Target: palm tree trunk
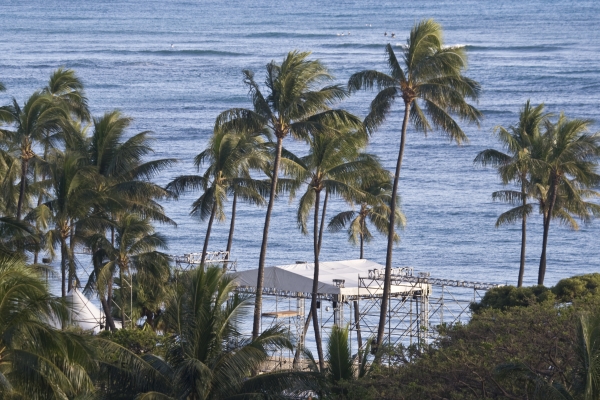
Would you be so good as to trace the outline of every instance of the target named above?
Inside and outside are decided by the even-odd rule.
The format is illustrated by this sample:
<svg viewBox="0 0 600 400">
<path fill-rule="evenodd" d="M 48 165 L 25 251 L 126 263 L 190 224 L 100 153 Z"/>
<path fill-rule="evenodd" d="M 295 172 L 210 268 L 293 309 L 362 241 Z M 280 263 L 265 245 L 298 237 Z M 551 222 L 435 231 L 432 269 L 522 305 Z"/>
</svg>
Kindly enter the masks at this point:
<svg viewBox="0 0 600 400">
<path fill-rule="evenodd" d="M 410 115 L 410 103 L 405 103 L 405 108 L 402 129 L 399 153 L 394 177 L 390 208 L 388 240 L 386 256 L 385 277 L 381 304 L 380 315 L 376 346 L 382 345 L 386 324 L 387 308 L 388 304 L 387 302 L 390 292 L 391 279 L 392 257 L 394 241 L 395 213 L 398 185 L 404 152 L 407 127 Z"/>
<path fill-rule="evenodd" d="M 205 260 L 207 253 L 208 245 L 210 237 L 212 226 L 216 212 L 216 206 L 217 208 L 216 200 L 214 204 L 211 211 L 211 215 L 209 219 L 207 230 L 204 242 L 200 266 L 202 269 L 204 266 Z"/>
<path fill-rule="evenodd" d="M 237 194 L 234 190 L 232 206 L 231 219 L 229 234 L 228 239 L 226 251 L 227 251 L 227 260 L 229 260 L 233 237 L 235 224 L 236 211 L 237 195 Z M 225 264 L 224 266 L 225 270 L 227 268 L 227 264 Z"/>
<path fill-rule="evenodd" d="M 357 338 L 359 361 L 359 365 L 362 361 L 362 360 L 360 356 L 360 350 L 362 347 L 362 338 L 360 326 L 360 314 L 358 306 L 358 301 L 354 299 L 353 304 L 354 310 L 355 326 Z"/>
<path fill-rule="evenodd" d="M 112 306 L 113 298 L 112 300 L 113 288 L 113 279 L 114 271 L 111 273 L 107 283 L 107 307 L 106 314 L 111 316 L 112 319 Z M 114 250 L 115 242 L 115 231 L 114 226 L 111 226 L 111 245 Z"/>
<path fill-rule="evenodd" d="M 268 233 L 272 210 L 274 203 L 277 186 L 277 182 L 281 155 L 283 138 L 278 135 L 277 138 L 277 145 L 275 157 L 273 165 L 273 173 L 268 204 L 265 219 L 259 262 L 257 278 L 255 304 L 254 309 L 253 322 L 252 339 L 255 340 L 259 335 L 262 301 L 262 294 L 264 279 L 264 271 L 268 238 Z"/>
<path fill-rule="evenodd" d="M 543 285 L 545 276 L 546 268 L 546 253 L 548 238 L 550 221 L 551 221 L 553 209 L 556 201 L 557 193 L 558 178 L 555 176 L 553 176 L 550 192 L 550 199 L 548 207 L 547 214 L 544 221 L 543 238 L 542 251 L 540 259 L 539 271 L 538 276 L 538 285 Z"/>
<path fill-rule="evenodd" d="M 327 204 L 328 200 L 328 191 L 326 191 L 325 194 L 324 202 L 321 220 L 319 233 L 318 246 L 318 251 L 320 255 L 320 253 L 324 229 L 324 225 L 326 213 Z"/>
<path fill-rule="evenodd" d="M 518 279 L 518 283 L 517 287 L 522 287 L 524 277 L 526 248 L 526 227 L 527 215 L 526 210 L 527 200 L 526 196 L 525 185 L 522 181 L 522 188 L 521 192 L 522 194 L 523 208 L 522 231 L 521 251 L 520 258 L 520 266 Z"/>
<path fill-rule="evenodd" d="M 44 146 L 43 160 L 46 161 L 48 157 L 48 144 L 47 140 Z M 36 248 L 34 255 L 34 264 L 38 263 L 39 250 Z M 38 208 L 42 203 L 43 197 L 42 191 L 38 196 L 37 204 Z M 37 182 L 37 172 L 35 172 L 34 175 L 34 183 Z M 36 229 L 40 230 L 39 229 L 39 224 L 37 220 L 36 222 Z M 43 180 L 45 176 L 42 172 L 41 177 L 42 181 Z M 46 137 L 48 137 L 48 134 L 46 134 Z"/>
<path fill-rule="evenodd" d="M 316 305 L 317 298 L 319 271 L 319 242 L 318 238 L 319 228 L 319 213 L 320 191 L 316 191 L 314 218 L 314 237 L 313 241 L 314 247 L 314 272 L 311 302 L 311 309 L 313 320 L 313 326 L 315 334 L 315 339 L 317 347 L 317 351 L 319 360 L 319 368 L 322 373 L 324 370 L 324 362 L 321 338 L 320 329 Z"/>
<path fill-rule="evenodd" d="M 69 292 L 73 287 L 73 281 L 76 276 L 75 264 L 74 255 L 74 244 L 75 246 L 74 237 L 74 228 L 72 222 L 70 226 L 69 241 L 69 265 L 68 263 L 69 268 L 68 277 L 69 275 L 68 288 Z"/>
<path fill-rule="evenodd" d="M 108 330 L 115 331 L 116 327 L 114 323 L 114 320 L 110 314 L 109 311 L 108 303 L 104 296 L 100 296 L 101 305 L 102 305 L 105 314 L 106 320 L 106 328 L 104 329 Z"/>
<path fill-rule="evenodd" d="M 121 318 L 122 326 L 121 324 L 122 329 L 126 329 L 125 318 L 126 318 L 125 313 L 125 286 L 126 282 L 125 282 L 122 268 L 120 265 L 119 269 L 119 273 L 121 288 L 120 292 L 121 296 Z"/>
<path fill-rule="evenodd" d="M 320 254 L 321 247 L 324 228 L 325 217 L 327 204 L 328 200 L 328 191 L 327 191 L 324 199 L 324 203 L 321 221 L 319 230 L 318 249 L 318 253 Z M 311 307 L 303 328 L 303 333 L 302 337 L 305 338 L 308 330 L 313 313 Z M 299 359 L 300 352 L 300 348 L 298 348 L 295 353 L 293 366 L 295 367 Z M 311 301 L 311 306 L 312 308 L 312 299 Z"/>
<path fill-rule="evenodd" d="M 66 237 L 61 234 L 60 238 L 61 240 L 61 293 L 63 298 L 66 297 L 66 287 L 68 259 L 68 249 L 66 241 Z"/>
<path fill-rule="evenodd" d="M 26 183 L 26 179 L 28 167 L 28 158 L 22 158 L 21 169 L 21 175 L 20 188 L 16 217 L 19 222 L 21 219 L 21 214 L 25 193 Z"/>
</svg>

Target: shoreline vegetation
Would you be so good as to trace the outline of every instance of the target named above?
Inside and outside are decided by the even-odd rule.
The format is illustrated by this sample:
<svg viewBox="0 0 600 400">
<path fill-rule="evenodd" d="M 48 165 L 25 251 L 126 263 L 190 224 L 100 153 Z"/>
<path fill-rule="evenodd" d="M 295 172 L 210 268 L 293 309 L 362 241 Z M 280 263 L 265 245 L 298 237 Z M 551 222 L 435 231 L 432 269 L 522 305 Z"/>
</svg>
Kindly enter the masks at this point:
<svg viewBox="0 0 600 400">
<path fill-rule="evenodd" d="M 47 85 L 25 100 L 0 107 L 0 305 L 0 397 L 4 399 L 248 399 L 287 398 L 376 399 L 482 398 L 597 399 L 600 395 L 600 273 L 562 279 L 554 288 L 544 288 L 549 229 L 558 222 L 574 229 L 598 216 L 600 135 L 589 131 L 593 121 L 553 113 L 527 100 L 517 120 L 494 129 L 500 147 L 479 152 L 473 163 L 495 168 L 506 189 L 492 193 L 492 198 L 513 207 L 499 216 L 495 226 L 521 222 L 521 249 L 517 285 L 489 290 L 481 302 L 472 304 L 473 319 L 465 325 L 439 326 L 440 340 L 415 346 L 388 346 L 385 336 L 387 301 L 381 303 L 378 334 L 355 356 L 348 349 L 348 328 L 336 327 L 322 339 L 317 304 L 320 253 L 324 235 L 344 230 L 363 258 L 365 244 L 375 239 L 373 229 L 388 239 L 383 297 L 389 295 L 393 249 L 406 222 L 400 203 L 400 176 L 408 132 L 437 132 L 460 145 L 468 141 L 461 124 L 479 124 L 483 114 L 475 107 L 482 85 L 464 75 L 468 61 L 465 47 L 444 47 L 442 26 L 430 19 L 416 23 L 401 51 L 386 46 L 387 73 L 367 69 L 353 74 L 347 84 L 337 83 L 326 67 L 307 52 L 294 51 L 266 65 L 265 82 L 257 83 L 253 70 L 242 71 L 251 107 L 225 110 L 216 118 L 212 138 L 194 160 L 197 174 L 181 175 L 162 188 L 152 179 L 178 161 L 174 158 L 152 159 L 152 132 L 129 133 L 130 119 L 115 109 L 97 118 L 90 114 L 84 86 L 73 70 L 60 68 L 51 75 Z M 306 370 L 288 369 L 259 373 L 270 354 L 279 349 L 297 350 L 282 324 L 260 332 L 263 278 L 272 211 L 277 196 L 299 197 L 295 223 L 302 233 L 313 236 L 314 276 L 310 310 L 304 324 L 304 336 L 312 323 L 317 351 Z M 233 249 L 237 202 L 266 207 L 258 269 L 257 294 L 251 298 L 236 292 L 233 281 L 224 268 L 204 266 L 214 222 L 230 219 L 227 253 Z M 159 201 L 178 198 L 185 192 L 199 193 L 189 215 L 207 223 L 200 267 L 175 276 L 169 264 L 167 239 L 154 227 L 156 223 L 176 226 Z M 67 293 L 76 288 L 99 298 L 107 322 L 99 336 L 70 326 Z M 403 115 L 397 140 L 389 143 L 399 149 L 395 172 L 384 170 L 377 155 L 366 151 L 370 139 L 393 112 Z M 543 242 L 538 269 L 538 286 L 522 287 L 525 268 L 527 222 L 536 212 L 543 218 Z M 364 119 L 336 107 L 339 102 L 361 89 L 375 92 Z M 61 297 L 50 294 L 47 287 L 48 263 L 60 259 Z M 75 251 L 89 248 L 93 268 L 89 276 L 78 276 Z M 237 330 L 235 321 L 249 316 L 245 306 L 253 304 L 253 331 L 250 339 Z M 328 217 L 327 203 L 335 198 L 347 203 L 350 210 Z M 283 145 L 293 140 L 304 144 L 305 153 L 293 153 Z"/>
</svg>

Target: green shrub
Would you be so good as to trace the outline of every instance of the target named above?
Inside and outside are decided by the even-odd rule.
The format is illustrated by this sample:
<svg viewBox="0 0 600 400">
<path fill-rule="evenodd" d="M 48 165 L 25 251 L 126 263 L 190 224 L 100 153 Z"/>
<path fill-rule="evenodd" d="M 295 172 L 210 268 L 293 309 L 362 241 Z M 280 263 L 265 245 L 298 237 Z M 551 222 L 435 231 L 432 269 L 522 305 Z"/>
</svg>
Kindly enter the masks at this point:
<svg viewBox="0 0 600 400">
<path fill-rule="evenodd" d="M 512 286 L 504 286 L 488 290 L 480 302 L 471 304 L 471 309 L 475 314 L 485 309 L 507 310 L 513 307 L 525 307 L 537 304 L 554 301 L 555 297 L 554 293 L 549 289 L 543 286 L 523 287 L 519 288 Z"/>
<path fill-rule="evenodd" d="M 552 291 L 560 302 L 572 302 L 579 299 L 595 297 L 600 297 L 600 273 L 593 273 L 591 274 L 582 275 L 564 279 L 558 282 L 556 286 L 552 288 Z"/>
</svg>

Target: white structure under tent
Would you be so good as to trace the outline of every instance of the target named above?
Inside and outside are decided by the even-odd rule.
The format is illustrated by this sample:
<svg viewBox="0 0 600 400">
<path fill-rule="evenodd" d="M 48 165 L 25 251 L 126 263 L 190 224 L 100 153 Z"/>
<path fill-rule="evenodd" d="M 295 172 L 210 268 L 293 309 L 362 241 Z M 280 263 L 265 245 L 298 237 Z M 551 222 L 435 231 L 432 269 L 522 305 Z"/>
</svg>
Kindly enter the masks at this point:
<svg viewBox="0 0 600 400">
<path fill-rule="evenodd" d="M 105 313 L 94 304 L 77 288 L 73 288 L 66 296 L 66 300 L 69 305 L 69 315 L 71 324 L 79 327 L 84 330 L 98 333 L 105 328 L 106 320 Z M 117 329 L 121 329 L 121 322 L 116 320 L 114 322 Z"/>
<path fill-rule="evenodd" d="M 432 278 L 428 272 L 415 273 L 411 267 L 392 268 L 390 295 L 388 299 L 388 311 L 385 341 L 392 344 L 420 345 L 430 342 L 437 337 L 437 326 L 467 321 L 470 317 L 470 304 L 481 299 L 485 291 L 491 288 L 501 286 L 496 284 Z M 366 339 L 376 336 L 383 293 L 385 267 L 373 261 L 362 259 L 319 262 L 318 301 L 317 305 L 323 340 L 327 340 L 328 330 L 332 325 L 349 326 L 351 346 L 354 352 L 366 344 Z M 309 312 L 314 272 L 314 263 L 298 262 L 294 264 L 266 267 L 264 273 L 262 323 L 263 329 L 276 321 L 286 323 L 297 344 L 308 343 L 312 335 L 312 327 L 307 333 L 307 338 L 303 337 L 303 326 Z M 255 293 L 258 269 L 235 272 L 238 293 Z"/>
</svg>

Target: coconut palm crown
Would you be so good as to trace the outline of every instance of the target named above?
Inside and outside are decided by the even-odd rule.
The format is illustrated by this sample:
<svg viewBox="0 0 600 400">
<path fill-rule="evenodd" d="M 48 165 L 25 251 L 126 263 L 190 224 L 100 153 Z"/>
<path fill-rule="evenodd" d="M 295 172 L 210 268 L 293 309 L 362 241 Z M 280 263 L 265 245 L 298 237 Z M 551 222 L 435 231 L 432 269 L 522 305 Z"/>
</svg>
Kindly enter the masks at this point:
<svg viewBox="0 0 600 400">
<path fill-rule="evenodd" d="M 388 235 L 390 209 L 389 202 L 391 198 L 391 194 L 392 182 L 387 176 L 386 179 L 378 180 L 369 180 L 363 183 L 360 189 L 365 192 L 371 195 L 372 202 L 362 201 L 359 205 L 359 209 L 340 212 L 331 219 L 328 225 L 328 229 L 332 232 L 337 232 L 347 227 L 348 240 L 355 245 L 359 245 L 360 249 L 360 259 L 364 259 L 364 243 L 368 243 L 373 239 L 373 235 L 370 230 L 368 222 L 370 222 L 377 231 L 384 235 Z M 397 229 L 402 229 L 406 224 L 406 216 L 401 212 L 400 201 L 400 197 L 397 197 L 397 202 L 395 210 L 396 214 L 395 219 Z M 400 236 L 394 231 L 394 243 L 400 243 Z"/>
</svg>

